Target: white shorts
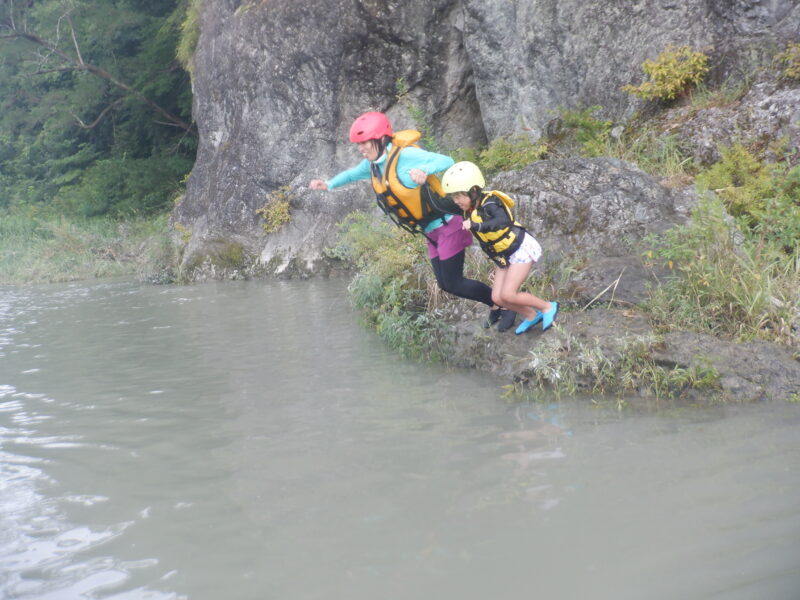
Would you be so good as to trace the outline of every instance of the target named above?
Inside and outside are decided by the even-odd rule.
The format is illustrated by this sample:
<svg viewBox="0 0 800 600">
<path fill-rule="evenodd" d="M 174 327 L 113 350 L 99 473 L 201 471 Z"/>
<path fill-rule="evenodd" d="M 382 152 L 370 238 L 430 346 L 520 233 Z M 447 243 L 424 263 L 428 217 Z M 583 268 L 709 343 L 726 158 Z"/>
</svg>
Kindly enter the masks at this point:
<svg viewBox="0 0 800 600">
<path fill-rule="evenodd" d="M 539 243 L 526 231 L 521 245 L 513 254 L 509 256 L 508 261 L 511 264 L 518 264 L 536 262 L 542 257 L 542 249 Z"/>
</svg>

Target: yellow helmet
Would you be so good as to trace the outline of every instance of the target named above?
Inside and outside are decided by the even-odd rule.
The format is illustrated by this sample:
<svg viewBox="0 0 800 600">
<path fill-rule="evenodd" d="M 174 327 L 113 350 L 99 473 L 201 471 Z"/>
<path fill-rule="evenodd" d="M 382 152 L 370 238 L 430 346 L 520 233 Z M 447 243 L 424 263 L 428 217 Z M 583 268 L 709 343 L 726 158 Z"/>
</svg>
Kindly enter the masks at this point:
<svg viewBox="0 0 800 600">
<path fill-rule="evenodd" d="M 445 193 L 468 192 L 473 186 L 477 186 L 481 188 L 485 187 L 485 180 L 478 166 L 473 163 L 466 161 L 461 161 L 451 166 L 444 174 L 442 178 L 442 185 Z"/>
</svg>

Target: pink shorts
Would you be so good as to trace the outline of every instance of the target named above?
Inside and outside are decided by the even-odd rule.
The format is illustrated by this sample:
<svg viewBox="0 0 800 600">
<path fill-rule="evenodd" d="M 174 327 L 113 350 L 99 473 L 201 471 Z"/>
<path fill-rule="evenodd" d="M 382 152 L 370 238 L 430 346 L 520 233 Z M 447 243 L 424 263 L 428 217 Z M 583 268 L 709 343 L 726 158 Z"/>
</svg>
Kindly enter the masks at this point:
<svg viewBox="0 0 800 600">
<path fill-rule="evenodd" d="M 453 216 L 447 223 L 425 234 L 428 239 L 428 253 L 430 259 L 438 257 L 441 261 L 452 257 L 471 245 L 473 237 L 471 233 L 462 228 L 463 219 L 457 216 Z"/>
</svg>

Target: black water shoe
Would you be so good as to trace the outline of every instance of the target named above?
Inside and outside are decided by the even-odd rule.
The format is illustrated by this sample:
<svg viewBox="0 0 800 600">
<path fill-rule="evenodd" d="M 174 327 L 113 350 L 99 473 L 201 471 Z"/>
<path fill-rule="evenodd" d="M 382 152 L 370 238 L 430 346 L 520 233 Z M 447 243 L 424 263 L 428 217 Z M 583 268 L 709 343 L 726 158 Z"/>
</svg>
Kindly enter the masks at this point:
<svg viewBox="0 0 800 600">
<path fill-rule="evenodd" d="M 499 318 L 497 329 L 499 332 L 503 332 L 509 329 L 514 325 L 516 318 L 516 313 L 513 311 L 505 309 L 502 309 L 502 313 Z"/>
<path fill-rule="evenodd" d="M 489 328 L 497 322 L 501 315 L 503 309 L 499 308 L 494 309 L 490 309 L 487 319 L 484 323 L 483 328 Z"/>
</svg>

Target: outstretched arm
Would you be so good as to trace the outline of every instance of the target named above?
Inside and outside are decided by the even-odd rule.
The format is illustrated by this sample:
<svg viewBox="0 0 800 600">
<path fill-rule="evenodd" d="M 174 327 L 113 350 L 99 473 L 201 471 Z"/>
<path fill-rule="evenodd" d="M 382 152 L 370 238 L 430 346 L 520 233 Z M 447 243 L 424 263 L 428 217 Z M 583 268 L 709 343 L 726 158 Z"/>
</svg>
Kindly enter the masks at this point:
<svg viewBox="0 0 800 600">
<path fill-rule="evenodd" d="M 352 168 L 341 172 L 330 179 L 326 181 L 319 179 L 312 179 L 309 184 L 309 187 L 314 190 L 322 190 L 320 191 L 332 190 L 352 182 L 371 178 L 370 163 L 366 160 L 362 160 L 359 164 Z"/>
</svg>

